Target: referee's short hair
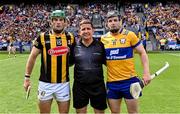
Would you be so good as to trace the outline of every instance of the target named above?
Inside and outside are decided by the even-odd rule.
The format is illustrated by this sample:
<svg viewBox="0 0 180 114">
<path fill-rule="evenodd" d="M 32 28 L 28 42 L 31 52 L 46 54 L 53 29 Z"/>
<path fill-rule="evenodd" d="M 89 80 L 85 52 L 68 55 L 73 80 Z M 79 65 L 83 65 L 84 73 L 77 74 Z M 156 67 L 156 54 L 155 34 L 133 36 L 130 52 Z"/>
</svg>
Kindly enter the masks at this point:
<svg viewBox="0 0 180 114">
<path fill-rule="evenodd" d="M 79 23 L 79 27 L 84 24 L 90 24 L 93 29 L 93 25 L 92 22 L 88 19 L 82 19 Z"/>
</svg>

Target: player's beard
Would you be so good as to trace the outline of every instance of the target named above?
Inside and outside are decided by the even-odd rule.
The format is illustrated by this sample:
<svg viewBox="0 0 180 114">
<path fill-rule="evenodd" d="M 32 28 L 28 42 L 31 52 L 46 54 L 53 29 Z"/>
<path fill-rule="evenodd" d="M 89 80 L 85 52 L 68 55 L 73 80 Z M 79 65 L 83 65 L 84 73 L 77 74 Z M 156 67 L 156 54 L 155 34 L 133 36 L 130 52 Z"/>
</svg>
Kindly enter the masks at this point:
<svg viewBox="0 0 180 114">
<path fill-rule="evenodd" d="M 59 29 L 53 29 L 54 33 L 58 34 L 63 33 L 61 32 L 65 29 L 57 30 Z"/>
<path fill-rule="evenodd" d="M 118 32 L 120 30 L 118 29 L 110 29 L 110 32 L 113 33 L 113 34 Z"/>
</svg>

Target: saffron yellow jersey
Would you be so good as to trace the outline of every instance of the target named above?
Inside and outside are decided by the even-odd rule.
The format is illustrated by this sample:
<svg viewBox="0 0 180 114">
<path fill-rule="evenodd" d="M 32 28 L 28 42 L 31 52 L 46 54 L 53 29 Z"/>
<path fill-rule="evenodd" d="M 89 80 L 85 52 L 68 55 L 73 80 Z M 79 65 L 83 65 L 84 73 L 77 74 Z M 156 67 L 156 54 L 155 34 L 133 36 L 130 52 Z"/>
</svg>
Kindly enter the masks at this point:
<svg viewBox="0 0 180 114">
<path fill-rule="evenodd" d="M 123 80 L 128 79 L 132 77 L 137 76 L 135 69 L 134 60 L 134 54 L 133 49 L 140 44 L 140 41 L 135 34 L 136 33 L 123 29 L 122 29 L 120 33 L 114 36 L 109 33 L 111 32 L 109 32 L 101 37 L 101 41 L 104 45 L 106 53 L 106 57 L 107 67 L 108 78 L 107 81 L 110 82 Z"/>
</svg>

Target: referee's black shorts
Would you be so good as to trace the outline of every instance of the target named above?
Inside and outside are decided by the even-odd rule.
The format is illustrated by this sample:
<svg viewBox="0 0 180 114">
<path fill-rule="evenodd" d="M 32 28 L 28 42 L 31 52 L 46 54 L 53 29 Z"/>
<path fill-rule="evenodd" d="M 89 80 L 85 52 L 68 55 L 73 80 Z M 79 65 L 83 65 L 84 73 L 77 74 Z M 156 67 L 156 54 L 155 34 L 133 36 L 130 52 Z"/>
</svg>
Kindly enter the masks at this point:
<svg viewBox="0 0 180 114">
<path fill-rule="evenodd" d="M 99 82 L 95 84 L 82 84 L 75 81 L 74 80 L 73 89 L 73 107 L 77 109 L 83 108 L 84 107 L 88 105 L 89 103 L 89 99 L 90 101 L 90 103 L 93 108 L 100 110 L 105 110 L 107 108 L 106 99 L 106 92 L 105 85 L 103 81 L 101 82 Z"/>
</svg>

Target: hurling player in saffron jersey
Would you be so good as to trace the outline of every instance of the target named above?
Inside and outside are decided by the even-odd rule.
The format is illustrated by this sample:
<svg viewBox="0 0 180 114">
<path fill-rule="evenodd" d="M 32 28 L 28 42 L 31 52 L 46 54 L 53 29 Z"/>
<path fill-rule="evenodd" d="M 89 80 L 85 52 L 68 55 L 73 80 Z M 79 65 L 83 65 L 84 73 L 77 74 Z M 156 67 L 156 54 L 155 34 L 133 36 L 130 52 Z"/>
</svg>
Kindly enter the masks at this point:
<svg viewBox="0 0 180 114">
<path fill-rule="evenodd" d="M 136 70 L 135 72 L 134 57 L 133 50 L 135 49 L 138 53 L 140 56 L 141 61 L 143 66 L 143 79 L 146 85 L 150 82 L 150 78 L 149 65 L 148 57 L 144 48 L 140 41 L 137 37 L 134 32 L 123 29 L 120 25 L 120 20 L 119 13 L 116 11 L 109 11 L 107 15 L 107 19 L 106 23 L 109 30 L 109 32 L 101 37 L 101 40 L 104 45 L 106 54 L 107 74 L 108 77 L 107 82 L 107 93 L 108 103 L 112 114 L 113 113 L 120 113 L 121 109 L 121 104 L 123 97 L 124 99 L 127 107 L 128 113 L 138 113 L 138 100 L 133 98 L 130 93 L 130 85 L 135 82 L 139 82 L 139 80 L 137 77 Z"/>
</svg>

